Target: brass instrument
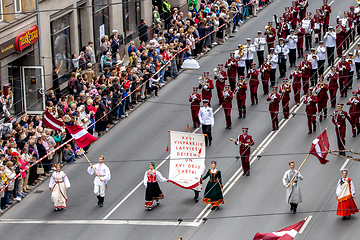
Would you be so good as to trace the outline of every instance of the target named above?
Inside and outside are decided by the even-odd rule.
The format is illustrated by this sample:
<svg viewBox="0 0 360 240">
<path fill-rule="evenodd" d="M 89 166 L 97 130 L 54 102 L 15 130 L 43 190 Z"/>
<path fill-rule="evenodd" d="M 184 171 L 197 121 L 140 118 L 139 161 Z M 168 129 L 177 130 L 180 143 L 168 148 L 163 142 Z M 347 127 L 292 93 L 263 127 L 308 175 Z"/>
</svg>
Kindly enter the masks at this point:
<svg viewBox="0 0 360 240">
<path fill-rule="evenodd" d="M 277 98 L 276 94 L 271 93 L 270 98 L 271 102 L 274 102 L 275 98 L 276 100 Z"/>
<path fill-rule="evenodd" d="M 358 50 L 356 50 L 355 55 L 357 57 L 359 57 L 360 54 Z M 359 0 L 359 1 L 360 1 L 360 0 Z"/>
<path fill-rule="evenodd" d="M 351 57 L 348 61 L 351 65 L 353 62 L 354 55 L 352 56 Z"/>
<path fill-rule="evenodd" d="M 273 35 L 274 34 L 272 30 L 272 26 L 268 24 L 268 25 L 265 26 L 265 33 L 264 34 L 268 36 L 269 35 Z"/>
<path fill-rule="evenodd" d="M 307 4 L 307 0 L 302 2 L 297 6 L 300 8 L 305 8 L 306 4 Z"/>
<path fill-rule="evenodd" d="M 236 88 L 243 88 L 243 85 L 246 79 L 244 77 L 244 79 L 237 82 L 236 84 Z"/>
<path fill-rule="evenodd" d="M 208 85 L 207 80 L 203 77 L 205 76 L 203 76 L 199 77 L 200 82 L 199 80 L 199 82 L 202 87 L 203 87 L 207 86 L 208 88 Z"/>
<path fill-rule="evenodd" d="M 300 32 L 299 28 L 296 28 L 294 32 L 294 35 L 298 35 Z"/>
<path fill-rule="evenodd" d="M 196 94 L 198 93 L 194 93 L 190 96 L 192 97 L 192 102 L 193 102 L 197 99 Z"/>
<path fill-rule="evenodd" d="M 215 69 L 214 67 L 214 72 L 216 77 L 217 77 L 218 80 L 220 80 L 221 75 L 220 71 L 218 67 L 216 67 Z"/>
<path fill-rule="evenodd" d="M 261 44 L 260 43 L 260 36 L 258 39 L 258 51 L 260 51 Z"/>
<path fill-rule="evenodd" d="M 314 55 L 313 53 L 312 58 L 316 60 L 318 56 L 317 57 L 317 53 L 318 49 L 316 49 Z"/>
<path fill-rule="evenodd" d="M 336 27 L 335 32 L 337 34 L 341 33 L 342 30 L 341 27 Z"/>
<path fill-rule="evenodd" d="M 245 47 L 242 45 L 240 45 L 240 49 L 238 50 L 239 52 L 238 57 L 235 59 L 239 61 L 242 57 L 243 59 L 244 53 L 244 51 L 243 51 Z"/>
<path fill-rule="evenodd" d="M 223 90 L 222 96 L 223 95 L 225 99 L 230 96 L 229 93 L 229 91 Z"/>
</svg>

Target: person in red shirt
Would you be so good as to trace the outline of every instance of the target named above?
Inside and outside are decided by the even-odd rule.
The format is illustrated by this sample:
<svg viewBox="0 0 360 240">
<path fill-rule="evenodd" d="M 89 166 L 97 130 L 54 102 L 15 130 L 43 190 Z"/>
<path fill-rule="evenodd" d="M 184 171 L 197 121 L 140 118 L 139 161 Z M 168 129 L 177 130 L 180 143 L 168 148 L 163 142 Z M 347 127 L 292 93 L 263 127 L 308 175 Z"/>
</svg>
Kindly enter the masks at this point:
<svg viewBox="0 0 360 240">
<path fill-rule="evenodd" d="M 293 16 L 292 19 L 293 20 L 291 24 L 292 24 L 292 29 L 295 29 L 297 25 L 299 10 L 299 8 L 297 6 L 297 1 L 292 1 L 292 7 L 290 8 L 290 12 L 292 15 Z"/>
<path fill-rule="evenodd" d="M 244 76 L 240 76 L 237 84 L 236 85 L 236 95 L 238 110 L 239 114 L 238 118 L 246 118 L 246 98 L 247 84 L 245 81 L 245 80 Z"/>
<path fill-rule="evenodd" d="M 306 12 L 307 10 L 308 4 L 308 0 L 298 0 L 298 5 L 300 6 L 299 8 L 300 12 L 299 13 L 299 18 L 301 22 L 305 17 Z"/>
<path fill-rule="evenodd" d="M 328 30 L 330 17 L 331 10 L 331 6 L 328 5 L 327 0 L 323 0 L 323 6 L 321 8 L 321 12 L 323 16 L 324 20 L 323 25 L 323 31 L 325 34 Z"/>
<path fill-rule="evenodd" d="M 230 87 L 231 85 L 231 90 L 233 91 L 235 90 L 236 78 L 237 71 L 238 65 L 238 61 L 234 58 L 235 54 L 236 53 L 231 52 L 230 55 L 230 59 L 227 60 L 225 64 L 225 68 L 227 68 L 227 74 L 229 79 Z"/>
<path fill-rule="evenodd" d="M 285 13 L 283 13 L 282 17 L 284 18 L 284 22 L 291 24 L 288 26 L 292 29 L 293 29 L 292 26 L 294 26 L 293 23 L 294 19 L 293 21 L 293 14 L 291 14 L 290 9 L 289 7 L 285 7 Z M 296 24 L 295 25 L 296 27 Z"/>
<path fill-rule="evenodd" d="M 344 45 L 344 40 L 346 31 L 344 26 L 341 25 L 341 23 L 340 19 L 337 19 L 337 26 L 335 27 L 336 37 L 336 42 L 337 56 L 340 57 L 342 56 L 342 52 Z"/>
<path fill-rule="evenodd" d="M 322 15 L 321 14 L 320 15 L 321 11 L 320 9 L 316 9 L 316 13 L 313 18 L 314 28 L 315 39 L 315 43 L 319 43 L 317 42 L 321 41 L 321 29 L 323 25 L 324 21 L 324 19 Z"/>
<path fill-rule="evenodd" d="M 277 92 L 277 87 L 275 86 L 273 86 L 273 91 L 266 100 L 270 102 L 269 105 L 269 109 L 271 118 L 272 126 L 272 131 L 275 131 L 279 129 L 278 125 L 278 121 L 279 105 L 281 98 L 279 94 Z"/>
<path fill-rule="evenodd" d="M 335 126 L 335 130 L 337 138 L 338 146 L 340 155 L 346 156 L 345 151 L 345 143 L 346 127 L 346 119 L 348 120 L 350 124 L 354 127 L 352 121 L 347 112 L 342 110 L 342 108 L 344 104 L 339 103 L 337 104 L 338 110 L 333 113 L 332 121 Z"/>
<path fill-rule="evenodd" d="M 274 44 L 276 37 L 276 29 L 272 26 L 273 22 L 271 20 L 269 23 L 268 21 L 268 24 L 265 28 L 265 32 L 264 34 L 266 35 L 266 39 L 268 48 L 268 52 L 270 52 L 270 48 L 274 48 Z"/>
<path fill-rule="evenodd" d="M 315 90 L 315 94 L 318 101 L 318 112 L 320 116 L 319 119 L 319 120 L 321 123 L 324 115 L 324 118 L 327 118 L 327 101 L 329 98 L 327 93 L 329 89 L 329 87 L 327 83 L 326 85 L 324 78 L 321 76 L 319 79 L 319 83 L 316 85 Z"/>
<path fill-rule="evenodd" d="M 305 42 L 306 50 L 308 50 L 312 48 L 312 35 L 314 28 L 314 23 L 312 18 L 311 17 L 311 12 L 309 12 L 305 15 L 307 15 L 306 18 L 303 19 L 303 23 L 305 21 L 310 21 L 310 23 L 307 29 L 309 29 L 309 33 L 308 31 L 305 35 Z"/>
<path fill-rule="evenodd" d="M 281 97 L 282 106 L 284 118 L 287 119 L 289 118 L 289 112 L 290 108 L 289 107 L 290 97 L 291 87 L 289 81 L 288 83 L 288 78 L 283 78 L 283 85 L 282 83 L 279 89 L 279 93 Z"/>
<path fill-rule="evenodd" d="M 232 105 L 233 93 L 230 89 L 230 85 L 225 85 L 225 89 L 223 90 L 221 98 L 222 106 L 222 107 L 224 110 L 226 122 L 226 129 L 231 129 L 232 122 L 231 121 L 231 115 Z"/>
<path fill-rule="evenodd" d="M 223 64 L 218 64 L 218 66 L 215 72 L 215 76 L 214 78 L 216 82 L 215 86 L 217 90 L 217 94 L 219 101 L 219 105 L 221 105 L 221 95 L 223 91 L 225 86 L 225 82 L 227 79 L 227 75 L 225 71 L 223 69 Z"/>
<path fill-rule="evenodd" d="M 356 134 L 360 134 L 360 126 L 359 122 L 360 110 L 360 104 L 357 91 L 352 91 L 353 97 L 349 99 L 350 100 L 346 103 L 351 107 L 349 107 L 349 111 L 350 117 L 355 126 L 355 127 L 352 128 L 353 137 L 356 137 Z M 356 131 L 357 129 L 357 133 Z"/>
<path fill-rule="evenodd" d="M 265 95 L 267 95 L 269 90 L 269 81 L 270 77 L 271 67 L 267 60 L 269 59 L 265 58 L 264 57 L 264 62 L 260 67 L 261 78 L 263 89 L 264 96 Z"/>
<path fill-rule="evenodd" d="M 297 35 L 298 39 L 297 45 L 298 57 L 298 58 L 302 58 L 304 53 L 303 52 L 303 45 L 305 33 L 305 29 L 302 26 L 302 22 L 299 22 L 299 26 L 295 29 L 295 35 Z"/>
<path fill-rule="evenodd" d="M 302 74 L 300 70 L 299 72 L 300 66 L 295 66 L 295 71 L 292 71 L 290 75 L 290 79 L 292 79 L 293 83 L 292 87 L 293 87 L 294 94 L 294 98 L 296 105 L 300 106 L 300 102 L 301 84 Z"/>
<path fill-rule="evenodd" d="M 289 23 L 285 22 L 283 17 L 280 17 L 280 22 L 279 22 L 277 27 L 278 33 L 277 32 L 278 38 L 279 39 L 281 38 L 286 39 L 287 36 L 289 31 L 288 24 Z"/>
<path fill-rule="evenodd" d="M 247 78 L 249 78 L 250 91 L 251 101 L 251 105 L 258 104 L 257 90 L 258 88 L 259 82 L 258 78 L 259 72 L 260 71 L 256 70 L 256 63 L 251 63 L 251 68 L 248 73 Z"/>
<path fill-rule="evenodd" d="M 209 77 L 209 72 L 204 72 L 204 75 L 202 76 L 203 80 L 200 80 L 199 87 L 199 89 L 202 89 L 202 99 L 207 99 L 209 102 L 209 106 L 211 106 L 210 104 L 212 96 L 212 90 L 214 87 L 213 82 Z"/>
<path fill-rule="evenodd" d="M 339 79 L 340 93 L 341 97 L 347 97 L 348 81 L 349 72 L 351 68 L 350 65 L 350 63 L 346 61 L 346 56 L 341 56 L 341 60 L 338 64 L 336 68 L 336 70 L 339 74 Z"/>
<path fill-rule="evenodd" d="M 327 76 L 327 78 L 329 82 L 329 86 L 330 100 L 330 104 L 332 108 L 335 108 L 336 104 L 336 94 L 338 87 L 339 89 L 338 82 L 339 76 L 337 72 L 336 73 L 336 68 L 334 65 L 332 68 L 331 66 L 331 71 Z"/>
<path fill-rule="evenodd" d="M 198 87 L 193 87 L 193 93 L 190 95 L 189 102 L 191 102 L 191 106 L 190 106 L 192 118 L 193 123 L 193 127 L 195 128 L 200 127 L 200 122 L 198 117 L 199 109 L 200 111 L 201 96 L 198 92 Z"/>
<path fill-rule="evenodd" d="M 305 111 L 307 116 L 308 122 L 308 126 L 309 130 L 308 134 L 311 134 L 312 132 L 316 132 L 316 118 L 317 108 L 316 106 L 317 102 L 317 98 L 311 93 L 313 92 L 313 88 L 309 88 L 308 90 L 308 94 L 305 97 L 303 102 L 306 106 L 306 107 Z"/>
<path fill-rule="evenodd" d="M 312 66 L 311 62 L 307 60 L 307 55 L 304 55 L 303 58 L 304 60 L 300 63 L 300 67 L 302 74 L 302 81 L 304 94 L 307 94 L 307 91 L 309 87 L 309 81 L 311 73 Z"/>
<path fill-rule="evenodd" d="M 236 145 L 240 145 L 239 147 L 239 151 L 242 163 L 243 173 L 243 175 L 250 176 L 250 159 L 249 161 L 250 153 L 250 146 L 254 146 L 254 142 L 251 135 L 248 135 L 248 128 L 242 128 L 242 135 L 239 135 L 236 141 L 235 142 Z"/>
</svg>

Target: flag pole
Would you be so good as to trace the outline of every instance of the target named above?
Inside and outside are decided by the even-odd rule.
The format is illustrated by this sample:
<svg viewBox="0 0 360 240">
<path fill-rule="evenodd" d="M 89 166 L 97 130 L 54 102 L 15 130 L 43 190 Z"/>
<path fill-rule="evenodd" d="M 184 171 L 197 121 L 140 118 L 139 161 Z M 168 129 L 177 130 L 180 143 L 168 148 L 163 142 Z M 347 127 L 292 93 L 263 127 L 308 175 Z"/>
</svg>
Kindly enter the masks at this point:
<svg viewBox="0 0 360 240">
<path fill-rule="evenodd" d="M 190 132 L 189 124 L 187 122 L 187 128 L 189 134 Z"/>
<path fill-rule="evenodd" d="M 91 167 L 94 171 L 97 176 L 100 180 L 102 182 L 103 181 L 95 169 L 92 164 L 89 160 L 85 153 L 83 153 L 86 159 L 87 160 Z M 83 148 L 82 150 L 84 151 Z"/>
<path fill-rule="evenodd" d="M 292 178 L 289 183 L 286 187 L 288 188 L 291 183 L 295 177 L 298 173 L 299 171 L 307 160 L 310 155 L 310 153 L 308 153 L 308 154 L 304 160 L 295 174 Z"/>
</svg>

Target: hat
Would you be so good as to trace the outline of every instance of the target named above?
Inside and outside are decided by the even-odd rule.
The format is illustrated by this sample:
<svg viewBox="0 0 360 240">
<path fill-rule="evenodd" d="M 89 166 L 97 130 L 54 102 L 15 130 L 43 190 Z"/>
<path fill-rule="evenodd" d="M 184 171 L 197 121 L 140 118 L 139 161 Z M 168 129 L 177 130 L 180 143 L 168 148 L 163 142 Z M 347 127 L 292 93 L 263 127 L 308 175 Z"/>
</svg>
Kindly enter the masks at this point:
<svg viewBox="0 0 360 240">
<path fill-rule="evenodd" d="M 89 68 L 93 67 L 92 66 L 92 63 L 88 63 L 87 66 Z"/>
<path fill-rule="evenodd" d="M 273 91 L 275 91 L 279 88 L 276 86 L 271 87 L 273 88 Z"/>
<path fill-rule="evenodd" d="M 348 169 L 342 168 L 344 169 L 340 169 L 341 172 L 345 172 L 348 173 Z"/>
<path fill-rule="evenodd" d="M 337 68 L 334 66 L 332 66 L 331 69 L 334 70 Z"/>
<path fill-rule="evenodd" d="M 320 9 L 316 9 L 316 12 L 320 12 Z"/>
<path fill-rule="evenodd" d="M 256 66 L 256 63 L 251 63 L 251 66 L 254 67 Z"/>
<path fill-rule="evenodd" d="M 294 32 L 294 29 L 291 29 L 290 32 Z"/>
<path fill-rule="evenodd" d="M 292 4 L 297 4 L 297 1 L 292 1 Z"/>
<path fill-rule="evenodd" d="M 308 88 L 308 91 L 306 92 L 312 92 L 313 91 L 313 87 Z"/>
<path fill-rule="evenodd" d="M 329 26 L 328 29 L 333 29 L 333 26 Z"/>
<path fill-rule="evenodd" d="M 274 50 L 274 48 L 270 48 L 270 52 L 273 52 Z"/>
<path fill-rule="evenodd" d="M 150 166 L 151 164 L 154 168 L 156 166 L 155 162 L 150 162 Z"/>
<path fill-rule="evenodd" d="M 223 64 L 220 64 L 219 62 L 218 67 L 223 67 Z"/>
<path fill-rule="evenodd" d="M 193 87 L 193 90 L 198 90 L 198 87 L 194 86 L 196 87 Z"/>
<path fill-rule="evenodd" d="M 299 22 L 298 25 L 302 25 L 302 22 Z"/>
<path fill-rule="evenodd" d="M 352 93 L 355 97 L 357 95 L 357 91 L 352 91 Z"/>
<path fill-rule="evenodd" d="M 348 53 L 349 56 L 353 56 L 353 53 L 351 52 Z"/>
<path fill-rule="evenodd" d="M 215 164 L 216 166 L 217 162 L 215 161 L 211 161 L 211 164 Z"/>
<path fill-rule="evenodd" d="M 284 41 L 284 39 L 283 38 L 279 38 L 279 41 Z"/>
<path fill-rule="evenodd" d="M 342 55 L 341 58 L 344 59 L 347 57 L 344 55 Z"/>
<path fill-rule="evenodd" d="M 344 14 L 348 14 L 348 11 L 344 11 Z"/>
<path fill-rule="evenodd" d="M 246 41 L 251 41 L 251 38 L 247 38 Z"/>
<path fill-rule="evenodd" d="M 230 56 L 234 56 L 235 54 L 236 53 L 230 52 Z"/>
<path fill-rule="evenodd" d="M 267 23 L 271 25 L 271 24 L 274 22 L 270 21 Z"/>
<path fill-rule="evenodd" d="M 288 78 L 283 78 L 283 82 L 289 81 L 288 80 Z"/>
<path fill-rule="evenodd" d="M 238 76 L 239 81 L 240 80 L 244 79 L 244 76 Z"/>
<path fill-rule="evenodd" d="M 307 12 L 306 16 L 307 15 L 311 15 L 311 12 Z"/>
<path fill-rule="evenodd" d="M 11 153 L 11 156 L 16 156 L 20 155 L 20 154 L 14 151 L 14 152 Z"/>
<path fill-rule="evenodd" d="M 209 72 L 204 72 L 204 75 L 209 75 Z"/>
<path fill-rule="evenodd" d="M 203 99 L 203 103 L 209 103 L 209 100 L 207 99 Z"/>
<path fill-rule="evenodd" d="M 303 59 L 307 59 L 308 55 L 303 55 Z"/>
<path fill-rule="evenodd" d="M 315 48 L 311 48 L 311 52 L 315 52 Z"/>
<path fill-rule="evenodd" d="M 285 10 L 289 10 L 289 7 L 287 6 L 285 6 Z"/>
<path fill-rule="evenodd" d="M 354 10 L 354 6 L 350 6 L 350 10 Z"/>
<path fill-rule="evenodd" d="M 112 33 L 118 32 L 119 31 L 115 29 L 111 31 L 113 32 Z"/>
<path fill-rule="evenodd" d="M 319 41 L 319 44 L 324 44 L 324 42 L 323 41 Z"/>
<path fill-rule="evenodd" d="M 295 66 L 295 69 L 299 69 L 301 67 L 299 66 Z"/>
<path fill-rule="evenodd" d="M 322 77 L 321 75 L 319 78 L 320 81 L 323 81 L 324 79 L 323 75 Z"/>
<path fill-rule="evenodd" d="M 243 133 L 244 131 L 247 132 L 248 130 L 248 128 L 243 127 L 242 129 Z"/>
<path fill-rule="evenodd" d="M 256 33 L 260 34 L 263 32 L 259 31 Z"/>
<path fill-rule="evenodd" d="M 339 104 L 338 102 L 337 107 L 343 107 L 344 104 L 340 103 Z"/>
<path fill-rule="evenodd" d="M 264 61 L 267 61 L 268 60 L 265 56 L 264 59 Z"/>
<path fill-rule="evenodd" d="M 230 88 L 230 85 L 225 85 L 225 88 Z"/>
</svg>

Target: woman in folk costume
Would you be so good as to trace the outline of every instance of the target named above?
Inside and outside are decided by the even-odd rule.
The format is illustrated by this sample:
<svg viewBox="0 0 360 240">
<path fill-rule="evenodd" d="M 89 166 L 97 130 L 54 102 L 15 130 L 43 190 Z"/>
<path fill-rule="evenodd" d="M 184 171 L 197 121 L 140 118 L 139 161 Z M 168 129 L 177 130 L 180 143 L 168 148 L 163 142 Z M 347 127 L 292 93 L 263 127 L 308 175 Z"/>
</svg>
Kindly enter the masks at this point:
<svg viewBox="0 0 360 240">
<path fill-rule="evenodd" d="M 286 203 L 290 204 L 290 211 L 292 211 L 295 215 L 297 208 L 298 204 L 302 202 L 302 197 L 299 185 L 298 184 L 298 180 L 303 180 L 303 177 L 299 171 L 295 169 L 295 162 L 293 161 L 289 161 L 289 165 L 290 169 L 286 171 L 282 179 L 284 187 L 286 188 Z"/>
<path fill-rule="evenodd" d="M 344 220 L 350 218 L 351 214 L 354 214 L 359 211 L 354 201 L 355 191 L 354 185 L 351 179 L 352 178 L 347 178 L 348 173 L 348 169 L 343 169 L 341 170 L 342 174 L 342 177 L 338 182 L 336 190 L 337 200 L 338 200 L 337 215 L 342 216 Z"/>
<path fill-rule="evenodd" d="M 49 186 L 50 191 L 52 191 L 51 195 L 51 199 L 54 205 L 55 211 L 61 211 L 62 209 L 66 209 L 66 202 L 68 201 L 66 193 L 66 190 L 70 187 L 70 183 L 68 178 L 66 174 L 62 171 L 61 172 L 61 168 L 60 164 L 56 164 L 56 170 L 52 175 L 50 179 Z"/>
<path fill-rule="evenodd" d="M 201 178 L 200 183 L 208 177 L 210 177 L 209 181 L 207 184 L 204 195 L 203 202 L 204 203 L 211 204 L 212 207 L 211 210 L 215 210 L 218 209 L 220 204 L 224 204 L 224 200 L 222 192 L 223 187 L 222 182 L 221 172 L 220 171 L 216 169 L 216 161 L 212 161 L 211 165 L 213 169 L 209 169 L 204 177 Z"/>
<path fill-rule="evenodd" d="M 163 199 L 164 195 L 161 190 L 157 181 L 157 179 L 162 182 L 168 181 L 167 179 L 163 177 L 161 173 L 155 169 L 155 163 L 151 162 L 149 166 L 149 170 L 146 171 L 144 177 L 144 185 L 146 190 L 145 195 L 145 207 L 150 211 L 152 210 L 153 206 L 153 202 L 155 199 L 158 206 L 160 204 L 159 199 Z"/>
</svg>

